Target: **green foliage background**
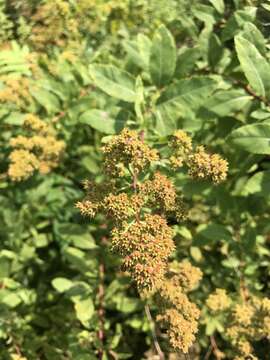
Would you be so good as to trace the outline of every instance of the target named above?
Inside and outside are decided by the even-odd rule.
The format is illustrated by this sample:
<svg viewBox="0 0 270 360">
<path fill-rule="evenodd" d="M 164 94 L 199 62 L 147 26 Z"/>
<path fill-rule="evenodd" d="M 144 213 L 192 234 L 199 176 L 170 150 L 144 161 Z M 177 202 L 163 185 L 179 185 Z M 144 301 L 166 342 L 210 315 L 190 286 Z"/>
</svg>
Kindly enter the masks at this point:
<svg viewBox="0 0 270 360">
<path fill-rule="evenodd" d="M 201 329 L 190 358 L 203 359 L 209 347 L 209 337 L 215 335 L 217 343 L 228 359 L 232 358 L 231 346 L 224 338 L 224 319 L 210 315 L 205 306 L 205 299 L 216 288 L 226 288 L 230 295 L 237 297 L 243 280 L 248 291 L 259 296 L 269 296 L 269 271 L 270 109 L 270 68 L 269 35 L 270 1 L 218 0 L 201 1 L 171 0 L 107 0 L 0 1 L 0 91 L 5 89 L 4 77 L 26 78 L 29 84 L 29 96 L 16 103 L 11 99 L 0 99 L 0 202 L 0 359 L 59 359 L 90 360 L 99 358 L 98 350 L 102 349 L 102 359 L 133 359 L 154 358 L 151 326 L 144 313 L 144 305 L 129 280 L 119 271 L 120 259 L 109 251 L 108 225 L 103 217 L 90 221 L 81 217 L 73 205 L 83 197 L 81 182 L 86 178 L 97 179 L 101 176 L 102 161 L 100 151 L 103 142 L 126 126 L 146 130 L 150 142 L 162 146 L 167 144 L 167 136 L 180 127 L 191 134 L 194 140 L 219 153 L 229 161 L 229 176 L 225 185 L 213 186 L 207 182 L 193 183 L 182 173 L 177 174 L 175 181 L 189 203 L 190 217 L 186 224 L 173 224 L 176 236 L 177 259 L 187 258 L 203 271 L 204 277 L 199 288 L 191 296 L 202 310 Z M 6 177 L 11 138 L 23 133 L 22 124 L 26 113 L 32 113 L 49 122 L 53 120 L 58 136 L 66 142 L 65 153 L 58 167 L 47 175 L 36 174 L 26 181 L 15 183 Z M 267 360 L 270 350 L 266 339 L 253 344 L 258 358 Z M 102 343 L 97 333 L 102 316 L 105 336 Z M 172 356 L 162 336 L 160 342 L 167 357 Z"/>
</svg>

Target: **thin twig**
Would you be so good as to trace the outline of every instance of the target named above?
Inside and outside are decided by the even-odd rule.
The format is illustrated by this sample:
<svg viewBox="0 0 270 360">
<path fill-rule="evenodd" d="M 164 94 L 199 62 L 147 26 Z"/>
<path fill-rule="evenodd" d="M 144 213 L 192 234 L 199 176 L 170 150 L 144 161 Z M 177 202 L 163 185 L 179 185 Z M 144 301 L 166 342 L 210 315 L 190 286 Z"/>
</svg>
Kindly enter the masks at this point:
<svg viewBox="0 0 270 360">
<path fill-rule="evenodd" d="M 101 346 L 99 350 L 98 349 L 99 354 L 99 358 L 102 359 L 103 355 L 103 349 L 102 345 L 104 341 L 104 309 L 103 305 L 104 295 L 104 288 L 103 284 L 104 272 L 104 264 L 100 264 L 99 267 L 99 273 L 100 281 L 99 288 L 98 292 L 99 306 L 98 312 L 99 322 L 98 339 L 100 340 Z"/>
<path fill-rule="evenodd" d="M 211 355 L 213 350 L 212 346 L 211 344 L 208 348 L 207 352 L 204 358 L 204 360 L 208 360 Z"/>
<path fill-rule="evenodd" d="M 214 335 L 211 335 L 210 337 L 211 347 L 212 345 L 213 354 L 214 354 L 216 359 L 219 360 L 221 360 L 220 351 L 218 348 Z"/>
<path fill-rule="evenodd" d="M 158 339 L 156 334 L 155 323 L 152 317 L 150 310 L 149 305 L 145 305 L 145 312 L 148 320 L 150 324 L 151 331 L 154 344 L 155 348 L 160 359 L 161 360 L 165 360 L 165 358 L 164 353 L 163 353 L 159 344 Z"/>
<path fill-rule="evenodd" d="M 103 262 L 102 261 L 99 265 L 99 277 L 98 298 L 99 306 L 98 313 L 99 323 L 98 338 L 100 342 L 100 349 L 99 347 L 98 352 L 99 359 L 103 359 L 103 345 L 105 337 L 104 332 L 104 318 L 105 314 L 104 305 L 104 298 L 105 294 L 104 285 L 104 281 L 105 267 Z"/>
</svg>

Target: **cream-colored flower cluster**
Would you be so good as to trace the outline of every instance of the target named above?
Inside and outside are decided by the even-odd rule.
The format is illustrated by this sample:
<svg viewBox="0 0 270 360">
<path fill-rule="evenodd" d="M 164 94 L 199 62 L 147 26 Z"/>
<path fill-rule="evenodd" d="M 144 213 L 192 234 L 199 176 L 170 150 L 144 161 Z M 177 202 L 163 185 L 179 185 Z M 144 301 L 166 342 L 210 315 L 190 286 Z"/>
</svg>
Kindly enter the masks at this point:
<svg viewBox="0 0 270 360">
<path fill-rule="evenodd" d="M 135 131 L 127 129 L 124 129 L 119 135 L 114 137 L 111 141 L 104 146 L 103 151 L 105 159 L 105 171 L 112 176 L 125 176 L 125 170 L 130 166 L 134 172 L 134 174 L 138 174 L 149 166 L 149 164 L 159 159 L 158 154 L 156 150 L 148 147 L 140 138 L 139 134 Z"/>
<path fill-rule="evenodd" d="M 225 336 L 235 348 L 235 360 L 246 359 L 257 359 L 253 352 L 252 343 L 265 338 L 269 338 L 270 334 L 270 299 L 266 298 L 260 298 L 250 295 L 248 299 L 233 300 L 229 297 L 224 289 L 217 289 L 214 293 L 209 295 L 206 303 L 211 312 L 218 314 L 219 313 L 223 313 L 226 325 L 226 331 Z"/>
<path fill-rule="evenodd" d="M 52 128 L 45 122 L 34 115 L 28 114 L 25 119 L 24 124 L 25 128 L 30 132 L 30 136 L 24 136 L 20 135 L 10 140 L 10 144 L 12 148 L 12 151 L 9 156 L 10 164 L 8 170 L 8 176 L 14 181 L 21 181 L 30 177 L 35 171 L 39 171 L 41 174 L 45 174 L 49 172 L 58 165 L 60 157 L 65 147 L 65 143 L 62 141 L 57 139 Z"/>
<path fill-rule="evenodd" d="M 29 90 L 30 88 L 29 78 L 22 76 L 19 77 L 1 76 L 0 79 L 4 86 L 0 91 L 0 103 L 10 103 L 14 104 L 18 107 L 23 109 L 29 104 L 32 98 Z"/>
<path fill-rule="evenodd" d="M 198 284 L 202 277 L 202 272 L 197 268 L 193 266 L 187 261 L 179 262 L 173 273 L 168 270 L 165 279 L 161 284 L 156 296 L 159 300 L 161 310 L 161 314 L 157 316 L 157 320 L 167 327 L 170 343 L 174 349 L 174 350 L 186 353 L 195 340 L 195 336 L 198 330 L 198 321 L 200 314 L 200 312 L 196 305 L 189 300 L 187 293 L 193 290 Z"/>
<path fill-rule="evenodd" d="M 182 130 L 177 130 L 174 134 L 170 144 L 172 150 L 172 154 L 170 158 L 170 161 L 173 168 L 178 168 L 185 165 L 189 168 L 189 173 L 193 178 L 198 179 L 209 179 L 217 184 L 225 180 L 227 176 L 228 169 L 228 165 L 227 161 L 223 159 L 217 154 L 210 154 L 206 152 L 204 147 L 202 146 L 193 147 L 191 138 Z"/>
</svg>

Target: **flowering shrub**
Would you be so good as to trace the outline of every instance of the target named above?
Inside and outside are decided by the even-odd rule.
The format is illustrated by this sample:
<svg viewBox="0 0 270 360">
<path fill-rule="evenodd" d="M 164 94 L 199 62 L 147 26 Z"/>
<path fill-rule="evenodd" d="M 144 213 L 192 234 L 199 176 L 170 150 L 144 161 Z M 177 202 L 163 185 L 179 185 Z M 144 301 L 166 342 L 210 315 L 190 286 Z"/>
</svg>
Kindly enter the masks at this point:
<svg viewBox="0 0 270 360">
<path fill-rule="evenodd" d="M 98 359 L 252 359 L 268 360 L 270 351 L 269 338 L 269 156 L 270 152 L 269 31 L 269 1 L 243 0 L 94 0 L 0 0 L 0 203 L 0 358 L 16 360 L 59 359 L 85 360 Z"/>
<path fill-rule="evenodd" d="M 152 149 L 145 143 L 144 132 L 139 133 L 133 130 L 124 129 L 120 135 L 115 136 L 103 147 L 104 161 L 104 173 L 110 177 L 97 185 L 87 181 L 83 184 L 87 192 L 85 200 L 76 204 L 82 214 L 92 217 L 101 210 L 113 220 L 114 226 L 111 232 L 112 249 L 123 255 L 123 270 L 128 271 L 135 282 L 142 297 L 153 295 L 157 300 L 162 313 L 157 316 L 157 320 L 163 323 L 168 329 L 168 335 L 173 349 L 187 353 L 195 338 L 194 334 L 198 331 L 197 321 L 200 313 L 196 306 L 188 300 L 186 293 L 194 288 L 202 277 L 201 271 L 188 263 L 179 263 L 174 271 L 170 270 L 169 259 L 175 249 L 172 230 L 168 225 L 168 219 L 171 215 L 179 221 L 187 216 L 181 195 L 177 193 L 174 184 L 167 176 L 160 173 L 157 169 L 159 164 L 167 159 L 161 159 L 156 149 Z M 216 182 L 224 180 L 227 174 L 227 162 L 221 158 L 217 154 L 209 155 L 202 149 L 204 157 L 193 159 L 197 154 L 192 149 L 191 140 L 184 131 L 177 131 L 173 136 L 171 141 L 173 165 L 182 165 L 184 155 L 192 177 L 204 178 L 209 176 Z M 167 160 L 170 170 L 170 162 Z"/>
</svg>

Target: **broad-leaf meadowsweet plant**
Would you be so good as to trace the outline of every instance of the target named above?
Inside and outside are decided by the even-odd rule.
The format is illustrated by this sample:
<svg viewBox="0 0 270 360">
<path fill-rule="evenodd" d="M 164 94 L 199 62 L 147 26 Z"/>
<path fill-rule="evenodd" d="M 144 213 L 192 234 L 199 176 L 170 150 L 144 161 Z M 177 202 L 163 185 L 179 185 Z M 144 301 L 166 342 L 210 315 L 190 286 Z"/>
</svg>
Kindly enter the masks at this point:
<svg viewBox="0 0 270 360">
<path fill-rule="evenodd" d="M 201 359 L 268 360 L 270 351 L 269 338 L 269 289 L 270 131 L 269 42 L 270 4 L 269 0 L 122 0 L 0 0 L 0 300 L 0 360 L 181 359 Z"/>
</svg>

